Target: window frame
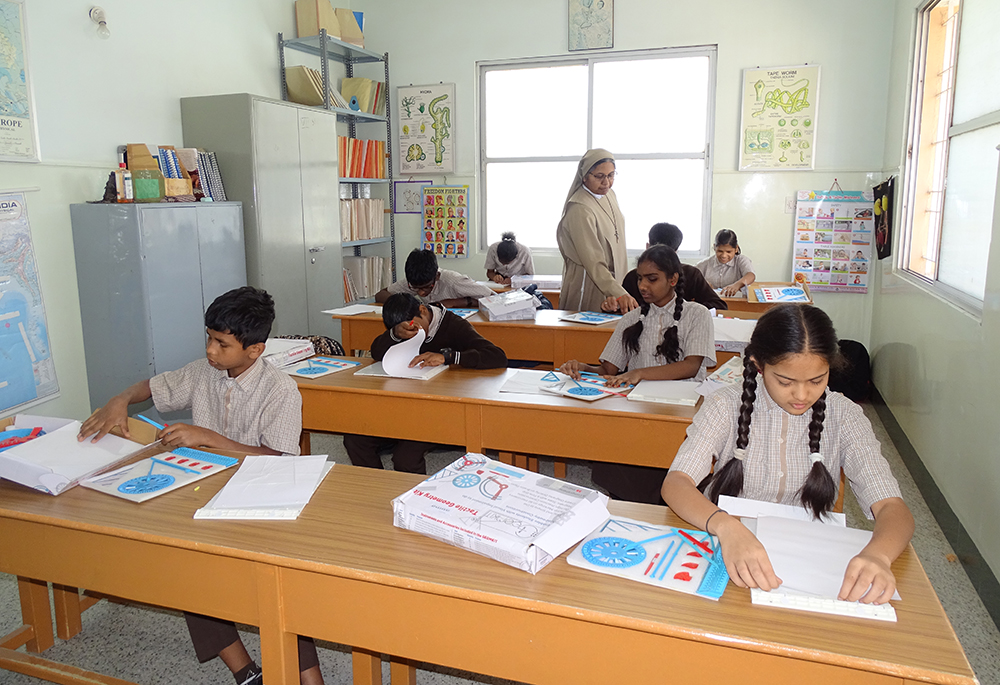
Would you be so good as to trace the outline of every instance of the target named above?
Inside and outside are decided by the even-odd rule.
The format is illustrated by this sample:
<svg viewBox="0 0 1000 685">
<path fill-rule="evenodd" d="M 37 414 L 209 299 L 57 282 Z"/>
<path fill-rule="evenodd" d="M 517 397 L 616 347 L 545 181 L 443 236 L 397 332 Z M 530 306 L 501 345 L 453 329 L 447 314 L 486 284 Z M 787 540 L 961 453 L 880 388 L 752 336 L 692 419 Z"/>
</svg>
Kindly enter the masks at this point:
<svg viewBox="0 0 1000 685">
<path fill-rule="evenodd" d="M 580 156 L 498 157 L 488 159 L 486 151 L 486 82 L 485 73 L 496 70 L 529 69 L 543 67 L 583 65 L 588 68 L 587 119 L 587 149 L 593 149 L 593 123 L 594 115 L 593 94 L 595 65 L 602 62 L 625 61 L 703 56 L 709 59 L 704 150 L 698 153 L 651 153 L 615 154 L 616 160 L 705 159 L 703 179 L 702 224 L 699 228 L 701 240 L 701 250 L 681 250 L 678 255 L 683 258 L 704 258 L 711 250 L 711 218 L 714 165 L 713 155 L 717 78 L 718 45 L 711 44 L 695 46 L 660 48 L 626 51 L 601 51 L 580 55 L 569 54 L 530 58 L 494 60 L 484 60 L 476 62 L 477 94 L 476 108 L 479 124 L 477 130 L 478 142 L 478 229 L 479 249 L 484 252 L 488 247 L 487 228 L 487 166 L 491 163 L 546 162 L 579 162 Z M 559 256 L 558 247 L 531 247 L 533 255 L 546 257 Z M 642 248 L 630 248 L 627 253 L 633 258 L 642 252 Z M 565 179 L 567 188 L 571 179 Z"/>
<path fill-rule="evenodd" d="M 958 64 L 961 58 L 961 36 L 965 0 L 961 1 L 954 19 L 957 23 L 953 45 L 953 81 L 948 103 L 943 166 L 944 172 L 936 226 L 936 249 L 933 278 L 909 268 L 909 258 L 913 249 L 916 194 L 919 184 L 918 173 L 924 91 L 927 66 L 928 38 L 933 10 L 945 0 L 927 0 L 915 11 L 913 32 L 914 40 L 910 52 L 912 63 L 903 165 L 904 174 L 901 197 L 902 207 L 894 260 L 894 273 L 938 298 L 978 318 L 982 316 L 984 300 L 938 280 L 942 244 L 947 228 L 944 224 L 944 212 L 948 178 L 947 173 L 952 142 L 956 137 L 1000 122 L 1000 112 L 996 111 L 956 125 L 954 121 L 954 106 L 957 89 Z"/>
</svg>

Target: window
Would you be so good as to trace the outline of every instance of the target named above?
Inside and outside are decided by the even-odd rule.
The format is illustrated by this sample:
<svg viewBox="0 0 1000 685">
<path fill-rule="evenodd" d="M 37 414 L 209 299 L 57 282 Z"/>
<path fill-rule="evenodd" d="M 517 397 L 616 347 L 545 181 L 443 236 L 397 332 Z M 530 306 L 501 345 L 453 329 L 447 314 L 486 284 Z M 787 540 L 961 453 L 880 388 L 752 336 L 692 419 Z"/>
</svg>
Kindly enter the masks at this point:
<svg viewBox="0 0 1000 685">
<path fill-rule="evenodd" d="M 1000 27 L 1000 16 L 991 0 L 933 0 L 919 10 L 911 99 L 909 134 L 905 172 L 903 222 L 900 248 L 899 267 L 921 279 L 942 295 L 965 306 L 981 310 L 984 295 L 997 179 L 997 145 L 1000 141 L 1000 91 L 990 86 L 1000 68 L 1000 52 L 995 49 L 995 37 Z"/>
<path fill-rule="evenodd" d="M 712 167 L 709 149 L 713 128 L 716 48 L 709 47 L 660 50 L 498 63 L 480 63 L 481 220 L 486 245 L 500 240 L 502 232 L 515 230 L 519 240 L 533 248 L 556 248 L 556 227 L 579 160 L 587 149 L 604 148 L 612 151 L 617 161 L 614 189 L 626 220 L 626 245 L 635 252 L 645 247 L 650 226 L 663 220 L 676 224 L 684 231 L 683 253 L 702 254 L 707 250 L 710 221 Z"/>
</svg>

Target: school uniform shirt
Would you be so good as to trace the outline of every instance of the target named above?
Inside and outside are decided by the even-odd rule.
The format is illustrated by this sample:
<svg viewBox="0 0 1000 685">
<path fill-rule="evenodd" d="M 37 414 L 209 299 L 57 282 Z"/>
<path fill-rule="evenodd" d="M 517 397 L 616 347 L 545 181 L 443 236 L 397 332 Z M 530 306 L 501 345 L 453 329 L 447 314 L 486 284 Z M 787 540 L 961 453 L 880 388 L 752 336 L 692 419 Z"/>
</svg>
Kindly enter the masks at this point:
<svg viewBox="0 0 1000 685">
<path fill-rule="evenodd" d="M 428 328 L 427 337 L 420 348 L 420 353 L 431 352 L 441 353 L 441 349 L 450 348 L 456 352 L 456 364 L 465 368 L 486 369 L 507 367 L 507 357 L 503 350 L 479 334 L 474 327 L 461 317 L 446 310 L 442 306 L 433 304 L 429 306 L 432 315 L 432 320 Z M 372 357 L 377 361 L 381 361 L 389 348 L 402 341 L 389 329 L 374 340 L 371 346 Z"/>
<path fill-rule="evenodd" d="M 191 408 L 194 425 L 209 429 L 242 444 L 267 447 L 285 454 L 298 455 L 302 425 L 301 396 L 294 380 L 260 358 L 236 378 L 231 378 L 227 371 L 214 368 L 203 358 L 188 364 L 180 369 L 159 374 L 149 379 L 152 398 L 158 412 L 168 412 Z"/>
<path fill-rule="evenodd" d="M 741 253 L 725 264 L 720 263 L 715 255 L 699 263 L 697 267 L 702 273 L 712 288 L 717 289 L 731 285 L 747 274 L 754 271 L 751 260 Z M 741 289 L 741 293 L 745 293 L 745 286 Z"/>
<path fill-rule="evenodd" d="M 695 265 L 681 264 L 684 280 L 684 299 L 700 303 L 709 309 L 714 308 L 718 310 L 728 310 L 728 305 L 708 283 Z M 639 292 L 637 270 L 633 269 L 624 276 L 622 284 L 626 291 L 641 305 L 646 302 Z"/>
<path fill-rule="evenodd" d="M 714 327 L 709 312 L 703 305 L 684 300 L 680 321 L 674 322 L 674 309 L 676 301 L 676 296 L 663 308 L 651 303 L 643 321 L 644 325 L 639 338 L 639 352 L 634 354 L 625 348 L 622 342 L 624 330 L 638 322 L 642 311 L 636 308 L 624 315 L 619 321 L 599 359 L 615 365 L 622 373 L 626 369 L 633 370 L 665 365 L 669 362 L 654 350 L 663 341 L 665 330 L 676 324 L 678 331 L 678 340 L 681 360 L 688 356 L 703 356 L 703 361 L 693 380 L 703 380 L 707 374 L 707 368 L 715 365 Z"/>
<path fill-rule="evenodd" d="M 787 413 L 771 399 L 759 375 L 744 463 L 744 483 L 741 497 L 763 501 L 793 504 L 800 504 L 799 491 L 811 468 L 808 432 L 812 411 L 796 416 Z M 824 462 L 839 490 L 839 474 L 842 467 L 861 508 L 868 518 L 872 519 L 871 507 L 876 502 L 891 497 L 901 497 L 899 487 L 890 470 L 868 420 L 860 407 L 839 393 L 827 390 L 826 413 L 819 447 Z M 708 395 L 687 431 L 687 437 L 670 466 L 672 471 L 683 471 L 698 484 L 709 474 L 714 456 L 716 473 L 733 457 L 737 438 L 737 424 L 741 403 L 742 383 Z"/>
<path fill-rule="evenodd" d="M 411 293 L 424 303 L 439 302 L 445 300 L 469 297 L 477 299 L 490 296 L 494 293 L 489 287 L 479 284 L 468 276 L 448 269 L 439 269 L 439 277 L 434 287 L 426 297 L 421 297 L 411 288 L 405 279 L 391 284 L 387 289 L 390 294 L 401 293 Z"/>
<path fill-rule="evenodd" d="M 485 261 L 485 269 L 491 269 L 501 275 L 508 278 L 515 275 L 530 275 L 535 273 L 530 249 L 515 241 L 515 245 L 518 253 L 510 263 L 504 265 L 497 256 L 497 249 L 500 243 L 495 243 L 489 246 Z"/>
</svg>

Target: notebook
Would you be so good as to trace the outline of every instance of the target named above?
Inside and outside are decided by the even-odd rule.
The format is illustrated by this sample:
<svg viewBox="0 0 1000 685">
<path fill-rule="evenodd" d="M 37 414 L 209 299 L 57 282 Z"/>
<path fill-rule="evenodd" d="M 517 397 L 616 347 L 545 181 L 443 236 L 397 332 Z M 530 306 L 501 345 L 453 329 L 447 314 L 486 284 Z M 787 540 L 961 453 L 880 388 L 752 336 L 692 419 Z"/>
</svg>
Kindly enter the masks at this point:
<svg viewBox="0 0 1000 685">
<path fill-rule="evenodd" d="M 82 486 L 135 502 L 142 502 L 177 489 L 224 470 L 238 463 L 238 459 L 189 448 L 177 448 L 171 452 L 155 455 L 119 469 L 98 475 L 81 482 Z"/>
<path fill-rule="evenodd" d="M 628 396 L 628 400 L 653 402 L 689 406 L 694 406 L 700 398 L 697 389 L 701 383 L 694 381 L 661 381 L 641 380 Z"/>
<path fill-rule="evenodd" d="M 246 461 L 247 471 L 241 474 L 243 467 L 233 477 L 230 482 L 203 507 L 195 511 L 193 518 L 198 519 L 287 520 L 294 520 L 300 515 L 319 486 L 335 464 L 326 460 L 328 455 L 304 455 L 298 457 L 272 456 L 264 460 L 248 456 Z"/>
<path fill-rule="evenodd" d="M 573 313 L 560 316 L 560 320 L 578 323 L 584 323 L 594 325 L 599 325 L 619 321 L 622 317 L 621 315 L 595 312 L 575 312 Z"/>
<path fill-rule="evenodd" d="M 443 365 L 431 367 L 423 367 L 410 369 L 413 373 L 403 376 L 394 375 L 385 371 L 382 362 L 377 362 L 362 369 L 355 371 L 355 375 L 396 378 L 403 378 L 421 380 L 429 380 L 449 368 L 447 365 Z"/>
</svg>

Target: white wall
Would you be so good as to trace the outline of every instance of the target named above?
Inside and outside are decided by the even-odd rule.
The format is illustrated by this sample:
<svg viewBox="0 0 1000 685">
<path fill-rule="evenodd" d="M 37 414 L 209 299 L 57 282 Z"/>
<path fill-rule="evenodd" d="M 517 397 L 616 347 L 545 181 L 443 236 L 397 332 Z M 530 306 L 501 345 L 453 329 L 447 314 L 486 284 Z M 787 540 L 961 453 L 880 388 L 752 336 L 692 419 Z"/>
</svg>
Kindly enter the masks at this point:
<svg viewBox="0 0 1000 685">
<path fill-rule="evenodd" d="M 696 3 L 670 3 L 653 0 L 620 2 L 615 7 L 615 50 L 711 44 L 719 45 L 712 220 L 713 231 L 726 226 L 737 230 L 743 250 L 753 260 L 760 280 L 787 280 L 791 277 L 792 216 L 784 213 L 784 199 L 800 189 L 828 189 L 836 177 L 844 189 L 867 189 L 881 180 L 889 57 L 883 29 L 892 24 L 893 6 L 891 0 L 845 0 L 832 11 L 828 1 L 764 0 L 751 5 L 733 0 L 707 0 Z M 373 49 L 390 51 L 392 83 L 396 86 L 444 81 L 457 83 L 454 137 L 458 171 L 447 182 L 471 184 L 476 202 L 477 125 L 476 121 L 477 61 L 567 54 L 567 5 L 565 0 L 516 0 L 500 3 L 452 0 L 401 2 L 355 0 L 353 6 L 366 12 L 366 44 Z M 792 65 L 806 63 L 822 65 L 816 156 L 817 170 L 812 172 L 737 173 L 741 77 L 745 67 Z M 842 337 L 868 342 L 872 295 L 818 294 L 815 300 L 832 315 Z M 397 216 L 398 253 L 401 259 L 418 243 L 418 216 Z M 448 266 L 484 279 L 484 253 L 475 250 L 468 260 L 449 260 Z M 535 257 L 536 272 L 561 273 L 561 262 L 557 253 Z M 552 179 L 553 192 L 564 193 L 572 179 Z M 670 220 L 669 208 L 664 208 L 664 220 Z"/>
<path fill-rule="evenodd" d="M 26 0 L 29 75 L 35 100 L 42 164 L 0 163 L 0 190 L 35 186 L 26 196 L 47 318 L 51 347 L 62 395 L 32 411 L 83 419 L 90 411 L 68 205 L 101 198 L 108 172 L 116 165 L 115 146 L 129 141 L 181 145 L 179 97 L 228 92 L 250 92 L 277 98 L 279 93 L 276 35 L 279 30 L 294 37 L 294 17 L 291 0 L 176 0 L 156 2 L 102 1 L 112 34 L 109 40 L 100 40 L 88 15 L 92 3 L 66 0 Z M 158 35 L 184 48 L 166 52 L 157 46 Z"/>
<path fill-rule="evenodd" d="M 996 457 L 1000 443 L 1000 426 L 996 414 L 1000 401 L 997 380 L 1000 375 L 1000 249 L 1000 203 L 994 210 L 984 309 L 981 319 L 968 315 L 900 277 L 876 272 L 876 291 L 872 325 L 872 351 L 875 382 L 918 454 L 996 576 L 1000 573 L 1000 461 Z M 908 92 L 913 41 L 916 0 L 899 0 L 896 4 L 891 60 L 884 169 L 897 170 L 904 160 Z M 897 196 L 897 217 L 901 203 Z"/>
</svg>

